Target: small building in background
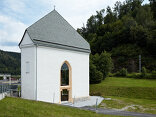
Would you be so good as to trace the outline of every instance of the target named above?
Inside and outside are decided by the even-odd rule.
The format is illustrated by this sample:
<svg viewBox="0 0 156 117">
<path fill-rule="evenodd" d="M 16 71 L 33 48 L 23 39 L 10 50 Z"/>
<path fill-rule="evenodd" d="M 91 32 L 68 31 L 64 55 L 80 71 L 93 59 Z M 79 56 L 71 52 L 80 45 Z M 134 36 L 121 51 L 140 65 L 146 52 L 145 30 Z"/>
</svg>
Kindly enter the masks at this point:
<svg viewBox="0 0 156 117">
<path fill-rule="evenodd" d="M 89 62 L 90 46 L 88 42 L 65 20 L 56 10 L 54 10 L 36 22 L 26 29 L 22 39 L 19 45 L 21 52 L 21 88 L 22 98 L 41 101 L 56 103 L 60 103 L 63 101 L 73 102 L 73 99 L 81 99 L 89 97 Z"/>
</svg>

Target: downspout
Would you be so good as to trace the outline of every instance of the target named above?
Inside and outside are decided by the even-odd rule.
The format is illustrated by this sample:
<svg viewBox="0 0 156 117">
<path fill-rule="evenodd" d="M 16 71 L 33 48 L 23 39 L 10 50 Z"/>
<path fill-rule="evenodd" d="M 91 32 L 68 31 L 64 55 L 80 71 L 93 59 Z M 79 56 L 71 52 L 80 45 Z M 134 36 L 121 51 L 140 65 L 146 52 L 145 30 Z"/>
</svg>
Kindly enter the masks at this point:
<svg viewBox="0 0 156 117">
<path fill-rule="evenodd" d="M 37 43 L 36 45 L 36 102 L 37 100 Z"/>
</svg>

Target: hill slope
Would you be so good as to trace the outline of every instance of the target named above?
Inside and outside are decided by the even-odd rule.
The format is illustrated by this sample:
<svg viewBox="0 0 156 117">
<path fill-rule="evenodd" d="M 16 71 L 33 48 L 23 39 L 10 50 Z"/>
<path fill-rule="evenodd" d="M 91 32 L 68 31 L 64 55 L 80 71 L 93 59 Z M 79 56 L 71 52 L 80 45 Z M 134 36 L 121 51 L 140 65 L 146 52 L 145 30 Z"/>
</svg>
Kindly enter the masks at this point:
<svg viewBox="0 0 156 117">
<path fill-rule="evenodd" d="M 149 113 L 156 114 L 156 80 L 139 79 L 127 78 L 123 78 L 109 77 L 99 84 L 94 84 L 90 85 L 90 95 L 97 95 L 101 96 L 105 98 L 111 98 L 111 100 L 104 100 L 99 107 L 102 108 L 118 109 L 124 111 L 128 111 L 145 113 Z"/>
<path fill-rule="evenodd" d="M 20 60 L 21 62 L 21 56 L 20 55 L 22 54 L 14 52 L 9 52 L 0 50 L 0 73 L 11 73 L 13 75 L 20 75 L 20 62 L 21 64 Z"/>
<path fill-rule="evenodd" d="M 82 110 L 76 108 L 72 108 L 64 106 L 48 103 L 43 102 L 35 101 L 26 100 L 18 98 L 10 98 L 8 97 L 0 101 L 0 115 L 1 117 L 3 116 L 20 117 L 104 117 L 118 117 L 120 116 L 105 115 L 101 114 L 97 114 L 93 112 Z"/>
</svg>

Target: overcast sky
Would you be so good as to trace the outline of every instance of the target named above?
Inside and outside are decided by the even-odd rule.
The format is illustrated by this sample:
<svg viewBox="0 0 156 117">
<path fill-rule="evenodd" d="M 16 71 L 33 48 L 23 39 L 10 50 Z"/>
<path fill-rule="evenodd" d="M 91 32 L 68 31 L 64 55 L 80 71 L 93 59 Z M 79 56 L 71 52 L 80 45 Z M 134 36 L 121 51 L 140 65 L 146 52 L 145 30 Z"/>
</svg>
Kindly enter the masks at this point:
<svg viewBox="0 0 156 117">
<path fill-rule="evenodd" d="M 25 29 L 32 24 L 48 13 L 54 9 L 54 5 L 56 6 L 56 10 L 76 29 L 82 27 L 84 22 L 85 25 L 86 23 L 88 18 L 92 15 L 96 14 L 96 11 L 98 11 L 104 8 L 104 9 L 108 6 L 113 7 L 115 2 L 118 1 L 116 0 L 0 0 L 0 49 L 2 50 L 9 51 L 20 52 L 20 49 L 18 47 L 18 43 L 19 43 L 21 39 Z M 148 3 L 148 0 L 145 0 L 144 3 Z M 123 2 L 124 0 L 117 0 Z"/>
</svg>

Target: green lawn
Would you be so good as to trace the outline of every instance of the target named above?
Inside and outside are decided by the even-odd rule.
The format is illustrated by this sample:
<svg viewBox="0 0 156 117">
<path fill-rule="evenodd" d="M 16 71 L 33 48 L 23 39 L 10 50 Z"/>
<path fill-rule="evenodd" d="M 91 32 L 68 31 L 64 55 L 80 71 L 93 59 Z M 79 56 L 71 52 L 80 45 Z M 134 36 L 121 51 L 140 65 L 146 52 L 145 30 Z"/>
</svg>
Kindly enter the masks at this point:
<svg viewBox="0 0 156 117">
<path fill-rule="evenodd" d="M 98 85 L 107 86 L 120 86 L 123 87 L 121 86 L 126 87 L 156 87 L 156 80 L 141 79 L 126 78 L 118 77 L 109 77 L 107 78 L 101 83 Z"/>
<path fill-rule="evenodd" d="M 82 110 L 74 108 L 67 107 L 59 105 L 53 104 L 42 102 L 33 101 L 21 99 L 19 98 L 12 98 L 8 97 L 0 101 L 0 117 L 120 117 L 118 116 L 107 115 L 97 114 L 93 112 Z"/>
<path fill-rule="evenodd" d="M 105 96 L 115 96 L 120 97 L 133 98 L 152 99 L 156 100 L 156 80 L 151 80 L 139 79 L 125 78 L 121 78 L 107 77 L 102 83 L 98 84 L 90 85 L 90 94 L 93 95 L 99 95 L 104 97 Z"/>
<path fill-rule="evenodd" d="M 137 79 L 127 78 L 123 78 L 107 77 L 102 83 L 98 84 L 94 84 L 90 86 L 90 94 L 93 95 L 99 95 L 105 97 L 109 97 L 113 99 L 111 100 L 104 100 L 99 107 L 104 108 L 121 109 L 127 111 L 140 112 L 147 113 L 151 113 L 156 114 L 156 80 Z"/>
</svg>

